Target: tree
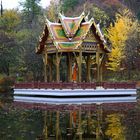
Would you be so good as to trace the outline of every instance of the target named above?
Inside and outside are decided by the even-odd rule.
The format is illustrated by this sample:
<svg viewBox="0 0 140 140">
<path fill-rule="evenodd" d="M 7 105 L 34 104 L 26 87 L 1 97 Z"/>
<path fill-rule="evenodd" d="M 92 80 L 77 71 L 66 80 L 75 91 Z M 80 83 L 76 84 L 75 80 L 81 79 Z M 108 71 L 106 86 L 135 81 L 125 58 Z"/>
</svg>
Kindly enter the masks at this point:
<svg viewBox="0 0 140 140">
<path fill-rule="evenodd" d="M 37 45 L 38 39 L 40 28 L 40 26 L 37 27 L 33 25 L 31 29 L 25 28 L 24 30 L 24 28 L 19 31 L 17 35 L 17 39 L 19 48 L 19 53 L 20 55 L 18 60 L 19 62 L 18 73 L 26 80 L 28 80 L 27 74 L 28 76 L 30 72 L 30 76 L 32 75 L 34 76 L 30 79 L 33 80 L 39 80 L 39 77 L 42 77 L 43 70 L 43 66 L 41 56 L 37 56 L 35 53 L 35 48 Z"/>
<path fill-rule="evenodd" d="M 90 0 L 91 4 L 92 3 L 101 9 L 105 11 L 105 13 L 109 15 L 112 20 L 115 18 L 115 13 L 119 11 L 117 10 L 120 9 L 124 8 L 124 4 L 123 6 L 120 2 L 120 0 Z"/>
<path fill-rule="evenodd" d="M 23 9 L 21 12 L 21 19 L 20 29 L 17 34 L 17 40 L 19 48 L 18 49 L 20 55 L 18 61 L 19 61 L 18 70 L 17 70 L 21 78 L 21 80 L 38 80 L 38 78 L 42 76 L 43 71 L 41 57 L 35 55 L 35 48 L 39 39 L 40 32 L 42 31 L 43 26 L 44 18 L 42 15 L 42 8 L 39 4 L 40 0 L 25 0 L 25 1 L 21 3 L 22 9 Z M 28 78 L 30 76 L 33 78 Z"/>
<path fill-rule="evenodd" d="M 133 30 L 133 24 L 134 24 L 133 20 L 130 16 L 130 12 L 128 10 L 124 10 L 121 15 L 120 13 L 116 14 L 116 20 L 114 24 L 115 25 L 111 24 L 110 26 L 107 31 L 108 31 L 108 36 L 107 36 L 111 42 L 112 46 L 112 51 L 109 55 L 109 62 L 107 63 L 108 69 L 115 71 L 120 71 L 121 69 L 121 65 L 122 61 L 125 57 L 125 52 L 126 42 L 129 36 L 129 34 L 131 34 Z"/>
<path fill-rule="evenodd" d="M 0 17 L 0 48 L 0 69 L 1 73 L 3 73 L 7 75 L 11 74 L 10 73 L 10 68 L 12 69 L 13 64 L 17 63 L 16 62 L 16 53 L 17 55 L 16 49 L 17 45 L 15 36 L 17 31 L 17 27 L 20 22 L 20 19 L 18 13 L 14 10 L 4 10 L 6 11 L 2 14 L 4 15 Z"/>
<path fill-rule="evenodd" d="M 134 77 L 136 78 L 134 79 L 139 79 L 140 77 L 139 78 L 139 73 L 140 67 L 139 69 L 140 61 L 140 42 L 139 37 L 140 39 L 139 33 L 140 29 L 140 25 L 137 19 L 135 17 L 133 20 L 133 23 L 131 27 L 132 30 L 130 36 L 129 34 L 128 38 L 126 42 L 125 53 L 126 58 L 125 56 L 125 63 L 128 74 L 128 78 L 129 80 L 133 78 Z"/>
<path fill-rule="evenodd" d="M 57 5 L 59 5 L 59 1 L 57 0 L 51 0 L 50 3 L 49 8 L 48 6 L 46 11 L 47 13 L 47 18 L 51 21 L 55 22 L 58 16 L 58 14 L 60 11 L 59 12 L 60 8 L 59 10 L 60 7 Z"/>
<path fill-rule="evenodd" d="M 88 2 L 84 3 L 84 11 L 87 13 L 89 13 L 89 18 L 90 18 L 94 17 L 96 23 L 100 23 L 101 28 L 104 27 L 105 28 L 109 23 L 110 19 L 108 14 L 103 10 L 99 7 L 92 3 L 92 4 L 87 1 Z"/>
<path fill-rule="evenodd" d="M 137 14 L 138 19 L 140 22 L 140 9 Z"/>
<path fill-rule="evenodd" d="M 120 0 L 120 2 L 121 2 L 125 5 L 133 12 L 135 16 L 138 16 L 138 19 L 139 17 L 138 14 L 139 16 L 140 9 L 140 1 L 138 0 Z"/>
<path fill-rule="evenodd" d="M 20 23 L 20 20 L 19 15 L 16 10 L 5 10 L 3 14 L 4 15 L 0 17 L 0 29 L 5 30 L 5 32 L 7 32 L 8 34 L 8 32 L 12 33 L 12 29 L 14 34 L 15 30 L 14 30 L 16 26 Z"/>
<path fill-rule="evenodd" d="M 21 7 L 22 5 L 23 10 L 22 11 L 25 18 L 28 22 L 29 23 L 31 24 L 40 14 L 41 12 L 41 8 L 39 4 L 41 0 L 25 0 L 25 1 L 20 3 Z"/>
<path fill-rule="evenodd" d="M 78 0 L 60 0 L 61 4 L 61 8 L 64 13 L 68 12 L 69 10 L 69 12 L 74 10 L 74 9 L 78 4 L 79 3 Z"/>
</svg>

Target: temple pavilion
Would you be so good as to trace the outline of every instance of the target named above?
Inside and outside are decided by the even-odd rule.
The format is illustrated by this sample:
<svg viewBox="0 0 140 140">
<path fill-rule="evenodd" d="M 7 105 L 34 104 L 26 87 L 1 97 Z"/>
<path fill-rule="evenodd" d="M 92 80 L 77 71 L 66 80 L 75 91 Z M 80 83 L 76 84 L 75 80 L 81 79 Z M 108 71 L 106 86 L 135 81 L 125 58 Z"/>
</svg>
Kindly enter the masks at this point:
<svg viewBox="0 0 140 140">
<path fill-rule="evenodd" d="M 56 82 L 60 82 L 60 74 L 61 63 L 60 65 L 61 60 L 65 58 L 66 62 L 67 69 L 61 69 L 61 70 L 66 71 L 67 71 L 67 82 L 71 82 L 74 81 L 79 82 L 83 82 L 82 75 L 82 70 L 83 64 L 84 64 L 86 71 L 85 73 L 86 77 L 85 82 L 92 82 L 91 77 L 91 73 L 95 72 L 94 77 L 94 79 L 98 82 L 102 81 L 102 72 L 103 66 L 105 62 L 107 54 L 111 51 L 110 50 L 102 33 L 98 23 L 97 25 L 92 17 L 89 21 L 85 13 L 83 13 L 78 17 L 65 17 L 64 15 L 60 14 L 59 13 L 59 18 L 58 23 L 55 23 L 51 22 L 47 19 L 41 36 L 39 39 L 39 44 L 37 48 L 36 49 L 36 53 L 38 54 L 42 54 L 43 58 L 44 66 L 44 74 L 45 80 L 46 82 L 50 82 L 54 81 Z M 55 72 L 55 76 L 53 76 L 54 74 Z"/>
</svg>

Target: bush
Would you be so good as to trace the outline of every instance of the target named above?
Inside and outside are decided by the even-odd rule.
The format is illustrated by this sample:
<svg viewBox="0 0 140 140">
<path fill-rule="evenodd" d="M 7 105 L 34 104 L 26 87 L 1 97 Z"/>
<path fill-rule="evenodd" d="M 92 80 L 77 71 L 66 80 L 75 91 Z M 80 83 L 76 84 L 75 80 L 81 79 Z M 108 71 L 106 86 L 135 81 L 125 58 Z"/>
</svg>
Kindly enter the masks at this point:
<svg viewBox="0 0 140 140">
<path fill-rule="evenodd" d="M 11 90 L 14 85 L 14 79 L 10 77 L 4 77 L 0 79 L 0 92 L 6 92 L 10 90 Z"/>
</svg>

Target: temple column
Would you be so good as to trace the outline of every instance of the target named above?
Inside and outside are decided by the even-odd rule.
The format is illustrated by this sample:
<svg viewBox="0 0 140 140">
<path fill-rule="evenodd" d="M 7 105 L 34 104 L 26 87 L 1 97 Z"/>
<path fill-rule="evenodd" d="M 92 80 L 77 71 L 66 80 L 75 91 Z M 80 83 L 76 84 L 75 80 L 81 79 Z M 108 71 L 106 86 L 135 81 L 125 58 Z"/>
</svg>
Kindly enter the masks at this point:
<svg viewBox="0 0 140 140">
<path fill-rule="evenodd" d="M 72 58 L 70 53 L 69 52 L 67 57 L 68 57 L 67 61 L 68 59 L 68 82 L 72 82 Z"/>
<path fill-rule="evenodd" d="M 48 60 L 48 56 L 46 46 L 45 47 L 45 48 L 43 56 L 44 70 L 44 81 L 47 82 L 47 68 Z"/>
<path fill-rule="evenodd" d="M 78 67 L 78 82 L 81 82 L 81 76 L 82 72 L 81 68 L 82 60 L 82 52 L 81 48 L 79 54 Z M 80 45 L 80 47 L 81 47 L 81 46 Z"/>
<path fill-rule="evenodd" d="M 100 75 L 99 73 L 100 77 L 99 78 L 101 83 L 103 80 L 103 68 L 104 58 L 105 54 L 102 53 L 100 57 L 99 63 L 100 63 L 99 71 Z"/>
<path fill-rule="evenodd" d="M 60 80 L 60 57 L 58 53 L 58 51 L 56 51 L 56 82 L 59 82 Z"/>
<path fill-rule="evenodd" d="M 44 64 L 44 81 L 47 82 L 47 66 L 48 65 Z"/>
<path fill-rule="evenodd" d="M 52 82 L 52 62 L 50 62 L 49 67 L 49 81 Z"/>
<path fill-rule="evenodd" d="M 103 80 L 103 65 L 101 63 L 100 68 L 100 82 L 104 81 Z"/>
<path fill-rule="evenodd" d="M 90 77 L 91 79 L 90 72 L 90 64 L 91 66 L 90 61 L 90 56 L 88 54 L 86 62 L 86 81 L 89 82 L 90 82 Z"/>
<path fill-rule="evenodd" d="M 97 82 L 100 82 L 100 57 L 99 59 L 100 55 L 99 50 L 99 45 L 97 45 L 96 60 L 97 68 Z"/>
</svg>

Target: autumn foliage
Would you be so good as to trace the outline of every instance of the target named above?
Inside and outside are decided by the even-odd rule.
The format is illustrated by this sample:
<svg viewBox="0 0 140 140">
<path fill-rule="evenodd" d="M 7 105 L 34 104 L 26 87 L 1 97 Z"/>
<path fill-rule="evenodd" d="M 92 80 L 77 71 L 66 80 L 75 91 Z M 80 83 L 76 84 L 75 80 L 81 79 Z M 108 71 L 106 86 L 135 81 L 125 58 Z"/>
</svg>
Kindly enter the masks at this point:
<svg viewBox="0 0 140 140">
<path fill-rule="evenodd" d="M 11 90 L 14 84 L 14 82 L 13 78 L 9 77 L 5 77 L 1 79 L 0 80 L 0 92 L 6 92 L 10 90 L 10 88 Z"/>
<path fill-rule="evenodd" d="M 132 16 L 131 18 L 131 13 L 127 10 L 123 10 L 122 13 L 117 13 L 116 16 L 116 21 L 113 23 L 115 24 L 111 24 L 107 31 L 108 31 L 108 37 L 111 43 L 112 47 L 112 51 L 109 55 L 109 62 L 107 63 L 108 69 L 112 70 L 113 71 L 121 71 L 119 70 L 123 69 L 122 64 L 123 59 L 124 61 L 125 55 L 125 47 L 127 47 L 126 41 L 130 38 L 129 37 L 135 28 L 136 24 L 136 21 L 133 21 Z"/>
</svg>

